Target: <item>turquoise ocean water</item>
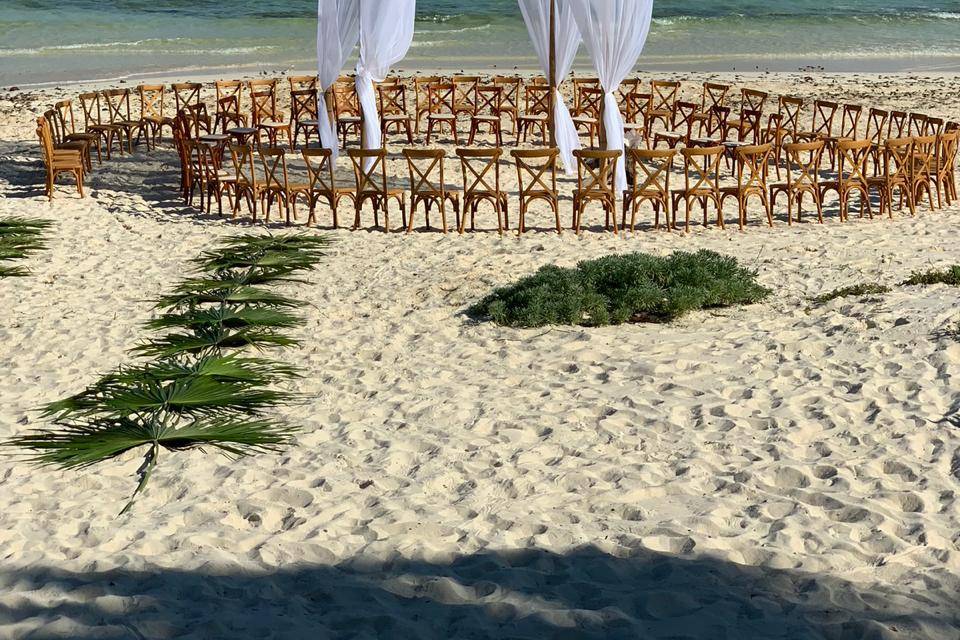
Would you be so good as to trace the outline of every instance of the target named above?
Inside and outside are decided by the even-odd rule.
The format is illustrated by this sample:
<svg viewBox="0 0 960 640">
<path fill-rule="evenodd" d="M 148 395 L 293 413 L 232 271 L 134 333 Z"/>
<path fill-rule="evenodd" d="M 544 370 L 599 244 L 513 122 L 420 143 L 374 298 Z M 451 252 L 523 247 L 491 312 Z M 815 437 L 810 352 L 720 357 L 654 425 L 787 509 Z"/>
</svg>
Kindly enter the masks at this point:
<svg viewBox="0 0 960 640">
<path fill-rule="evenodd" d="M 306 70 L 315 64 L 315 1 L 303 0 L 0 0 L 0 86 L 136 77 L 153 74 L 225 74 L 291 68 Z M 837 71 L 960 70 L 960 0 L 723 0 L 656 0 L 651 35 L 640 63 L 640 69 L 792 70 L 809 65 Z M 531 68 L 536 64 L 515 0 L 419 0 L 417 34 L 413 49 L 400 68 Z M 579 64 L 589 64 L 582 51 Z"/>
</svg>

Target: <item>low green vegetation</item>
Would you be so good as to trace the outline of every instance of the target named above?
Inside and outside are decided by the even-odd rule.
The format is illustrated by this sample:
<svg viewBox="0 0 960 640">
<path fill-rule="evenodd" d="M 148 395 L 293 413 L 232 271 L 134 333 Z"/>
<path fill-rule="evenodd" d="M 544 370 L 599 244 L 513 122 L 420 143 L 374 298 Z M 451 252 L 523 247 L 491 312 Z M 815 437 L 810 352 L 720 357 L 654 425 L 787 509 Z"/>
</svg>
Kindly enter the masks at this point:
<svg viewBox="0 0 960 640">
<path fill-rule="evenodd" d="M 760 302 L 771 293 L 757 282 L 755 273 L 740 266 L 734 258 L 703 250 L 695 253 L 679 252 L 663 257 L 639 253 L 609 256 L 579 263 L 575 269 L 548 266 L 510 286 L 497 289 L 466 311 L 474 319 L 488 319 L 505 326 L 529 328 L 550 325 L 571 325 L 598 326 L 642 321 L 659 322 L 669 321 L 694 310 Z"/>
<path fill-rule="evenodd" d="M 175 287 L 172 293 L 157 300 L 158 316 L 145 326 L 161 335 L 147 339 L 134 349 L 135 354 L 155 359 L 117 368 L 79 393 L 41 408 L 43 416 L 52 422 L 52 427 L 10 439 L 5 445 L 28 450 L 34 463 L 70 469 L 96 465 L 136 449 L 146 448 L 145 458 L 138 472 L 138 483 L 125 512 L 146 485 L 162 451 L 216 450 L 230 457 L 277 451 L 289 442 L 296 428 L 268 417 L 269 410 L 292 400 L 293 396 L 270 385 L 299 376 L 298 369 L 270 359 L 243 355 L 243 350 L 251 347 L 260 352 L 299 344 L 282 331 L 304 323 L 294 311 L 306 303 L 271 292 L 270 285 L 299 282 L 294 275 L 312 269 L 322 258 L 328 241 L 323 237 L 304 235 L 243 235 L 228 239 L 196 260 L 198 274 Z"/>
<path fill-rule="evenodd" d="M 20 277 L 28 275 L 29 271 L 21 266 L 7 266 L 6 262 L 24 259 L 34 252 L 43 250 L 46 246 L 43 240 L 43 235 L 51 223 L 44 220 L 14 217 L 0 218 L 0 278 L 9 277 Z"/>
<path fill-rule="evenodd" d="M 925 285 L 944 284 L 954 286 L 960 286 L 960 265 L 954 265 L 944 270 L 931 270 L 924 272 L 914 272 L 911 277 L 902 283 L 904 286 L 915 285 Z"/>
<path fill-rule="evenodd" d="M 879 295 L 887 293 L 891 291 L 890 287 L 875 283 L 871 283 L 842 287 L 821 295 L 812 298 L 812 301 L 817 304 L 824 304 L 828 302 L 839 298 L 854 297 L 859 297 L 871 295 Z"/>
</svg>

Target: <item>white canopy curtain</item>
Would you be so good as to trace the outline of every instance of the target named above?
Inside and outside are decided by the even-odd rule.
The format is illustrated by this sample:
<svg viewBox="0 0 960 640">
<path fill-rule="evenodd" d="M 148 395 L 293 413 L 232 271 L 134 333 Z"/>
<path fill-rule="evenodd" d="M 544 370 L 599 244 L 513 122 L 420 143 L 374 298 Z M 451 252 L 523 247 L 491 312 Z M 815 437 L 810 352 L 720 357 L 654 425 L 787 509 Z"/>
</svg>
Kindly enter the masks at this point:
<svg viewBox="0 0 960 640">
<path fill-rule="evenodd" d="M 359 4 L 360 24 L 360 55 L 356 70 L 356 84 L 358 97 L 363 114 L 364 148 L 375 149 L 382 147 L 380 120 L 377 105 L 374 83 L 384 81 L 392 65 L 404 58 L 412 45 L 416 8 L 416 0 L 356 0 Z"/>
<path fill-rule="evenodd" d="M 335 126 L 327 116 L 327 107 L 324 94 L 337 80 L 346 61 L 358 42 L 359 34 L 359 0 L 318 0 L 318 24 L 317 39 L 319 91 L 318 108 L 319 132 L 322 146 L 332 151 L 332 157 L 335 162 L 339 152 L 338 138 Z"/>
<path fill-rule="evenodd" d="M 624 124 L 616 96 L 619 86 L 635 65 L 641 53 L 648 35 L 652 14 L 653 0 L 557 0 L 570 7 L 605 93 L 603 124 L 606 134 L 608 150 L 624 150 Z M 618 163 L 616 179 L 617 192 L 622 192 L 627 186 L 625 161 Z"/>
<path fill-rule="evenodd" d="M 570 73 L 581 39 L 571 8 L 557 0 L 517 0 L 540 64 L 545 74 L 550 75 L 550 20 L 551 4 L 556 2 L 555 31 L 556 61 L 555 78 L 560 80 Z M 580 140 L 568 109 L 558 88 L 554 97 L 554 121 L 556 142 L 563 165 L 568 175 L 575 173 L 575 162 L 572 154 L 573 150 L 581 148 Z"/>
</svg>

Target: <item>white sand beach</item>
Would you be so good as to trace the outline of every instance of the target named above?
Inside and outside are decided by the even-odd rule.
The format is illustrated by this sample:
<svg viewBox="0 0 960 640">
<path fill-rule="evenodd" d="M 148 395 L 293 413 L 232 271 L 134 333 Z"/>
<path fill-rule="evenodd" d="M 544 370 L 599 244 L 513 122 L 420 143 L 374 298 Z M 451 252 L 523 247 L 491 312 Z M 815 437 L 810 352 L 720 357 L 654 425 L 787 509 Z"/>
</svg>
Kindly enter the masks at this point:
<svg viewBox="0 0 960 640">
<path fill-rule="evenodd" d="M 128 515 L 115 517 L 133 489 L 140 455 L 77 472 L 38 469 L 11 455 L 0 456 L 0 638 L 871 638 L 960 639 L 960 429 L 949 422 L 960 410 L 960 289 L 899 286 L 913 271 L 960 264 L 960 207 L 896 214 L 839 222 L 834 198 L 822 226 L 810 215 L 788 227 L 782 200 L 772 230 L 753 212 L 746 232 L 694 226 L 690 234 L 651 230 L 649 209 L 636 235 L 605 233 L 596 209 L 584 235 L 551 233 L 552 214 L 537 204 L 524 237 L 497 235 L 492 214 L 481 212 L 478 233 L 329 231 L 329 212 L 321 207 L 318 230 L 336 240 L 329 257 L 306 283 L 284 289 L 309 303 L 307 327 L 295 333 L 305 344 L 281 356 L 306 374 L 286 387 L 304 398 L 280 417 L 303 428 L 286 452 L 234 461 L 201 452 L 163 453 L 151 484 Z M 142 149 L 94 168 L 84 200 L 62 183 L 52 204 L 44 197 L 34 119 L 55 101 L 84 89 L 0 93 L 0 214 L 52 219 L 48 249 L 27 260 L 32 276 L 0 280 L 0 440 L 43 426 L 34 409 L 75 392 L 131 357 L 155 298 L 186 274 L 190 260 L 223 236 L 251 228 L 248 218 L 220 219 L 184 205 L 177 195 L 177 158 L 168 139 L 157 152 Z M 519 330 L 470 321 L 462 311 L 492 289 L 551 263 L 563 265 L 618 252 L 664 253 L 705 248 L 738 258 L 775 292 L 764 304 L 692 314 L 674 323 Z M 689 95 L 711 77 L 772 92 L 956 117 L 960 110 L 960 76 L 793 74 L 680 74 Z M 891 293 L 815 304 L 808 299 L 837 287 L 867 282 L 891 285 Z M 569 229 L 573 180 L 563 177 L 560 215 Z M 516 192 L 516 169 L 503 165 L 505 186 Z M 407 167 L 396 159 L 390 169 L 404 187 Z M 449 174 L 458 171 L 445 136 Z"/>
</svg>

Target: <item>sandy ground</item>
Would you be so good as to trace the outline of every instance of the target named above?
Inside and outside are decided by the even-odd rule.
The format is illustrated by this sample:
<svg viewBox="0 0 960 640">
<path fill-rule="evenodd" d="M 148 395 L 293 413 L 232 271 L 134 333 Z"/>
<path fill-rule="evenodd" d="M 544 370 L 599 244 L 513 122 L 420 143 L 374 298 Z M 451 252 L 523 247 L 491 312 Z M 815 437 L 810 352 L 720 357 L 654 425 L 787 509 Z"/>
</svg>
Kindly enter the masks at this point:
<svg viewBox="0 0 960 640">
<path fill-rule="evenodd" d="M 233 462 L 197 452 L 163 456 L 149 489 L 128 516 L 114 517 L 133 487 L 138 455 L 78 473 L 38 470 L 10 456 L 0 457 L 0 638 L 958 638 L 960 589 L 960 433 L 948 420 L 960 407 L 957 289 L 897 286 L 911 271 L 960 263 L 960 208 L 840 224 L 831 199 L 826 224 L 786 225 L 781 205 L 775 229 L 767 229 L 754 211 L 747 231 L 695 228 L 690 235 L 649 230 L 618 238 L 595 227 L 580 237 L 547 232 L 553 216 L 534 208 L 530 235 L 497 237 L 489 214 L 479 217 L 485 231 L 466 235 L 335 230 L 336 247 L 309 284 L 289 288 L 289 294 L 311 301 L 302 347 L 282 354 L 307 374 L 289 387 L 306 399 L 280 413 L 304 429 L 287 453 Z M 83 387 L 130 356 L 155 297 L 185 275 L 188 261 L 220 237 L 249 227 L 186 208 L 176 196 L 177 161 L 170 147 L 113 160 L 94 171 L 85 200 L 62 188 L 52 205 L 42 195 L 32 118 L 65 91 L 0 95 L 0 212 L 55 220 L 48 250 L 28 261 L 32 277 L 0 281 L 0 438 L 43 426 L 31 410 Z M 566 264 L 619 251 L 667 252 L 704 248 L 725 252 L 753 267 L 775 293 L 766 304 L 691 315 L 670 325 L 514 330 L 467 321 L 461 311 L 489 290 L 549 263 Z M 750 86 L 956 118 L 960 113 L 960 78 L 808 75 L 728 76 Z M 860 281 L 894 285 L 890 294 L 813 306 L 808 297 Z M 569 226 L 571 181 L 563 179 L 562 221 Z M 508 189 L 516 189 L 513 167 L 503 166 Z M 406 182 L 404 165 L 390 164 L 402 185 Z"/>
</svg>

